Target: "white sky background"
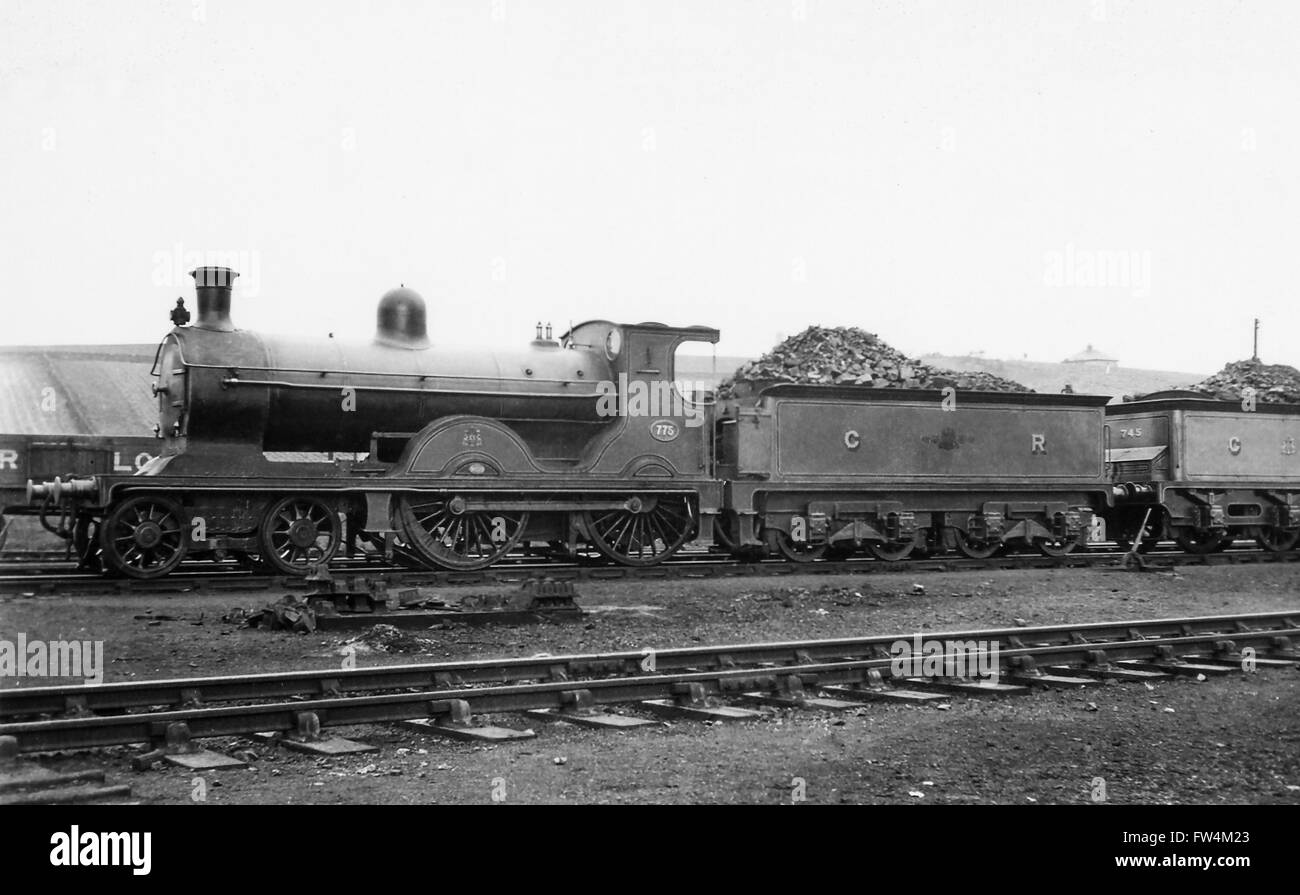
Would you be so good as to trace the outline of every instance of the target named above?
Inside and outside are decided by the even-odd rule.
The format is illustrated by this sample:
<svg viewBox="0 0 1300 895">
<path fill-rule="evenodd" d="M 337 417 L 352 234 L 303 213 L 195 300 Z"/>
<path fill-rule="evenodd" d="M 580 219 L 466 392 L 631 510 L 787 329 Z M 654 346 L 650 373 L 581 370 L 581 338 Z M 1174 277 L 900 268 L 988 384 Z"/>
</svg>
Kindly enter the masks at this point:
<svg viewBox="0 0 1300 895">
<path fill-rule="evenodd" d="M 1251 317 L 1262 317 L 1261 357 L 1300 366 L 1293 268 L 1300 231 L 1295 204 L 1300 146 L 1300 3 L 1158 2 L 715 2 L 312 2 L 0 0 L 0 343 L 155 342 L 176 296 L 193 297 L 189 253 L 241 252 L 233 318 L 242 328 L 369 337 L 377 297 L 402 281 L 429 299 L 434 343 L 524 344 L 538 319 L 564 324 L 592 317 L 718 326 L 721 354 L 757 354 L 809 324 L 864 326 L 911 355 L 929 351 L 1058 360 L 1094 342 L 1130 366 L 1209 372 L 1250 354 Z M 1125 260 L 1099 282 L 1093 264 Z"/>
</svg>

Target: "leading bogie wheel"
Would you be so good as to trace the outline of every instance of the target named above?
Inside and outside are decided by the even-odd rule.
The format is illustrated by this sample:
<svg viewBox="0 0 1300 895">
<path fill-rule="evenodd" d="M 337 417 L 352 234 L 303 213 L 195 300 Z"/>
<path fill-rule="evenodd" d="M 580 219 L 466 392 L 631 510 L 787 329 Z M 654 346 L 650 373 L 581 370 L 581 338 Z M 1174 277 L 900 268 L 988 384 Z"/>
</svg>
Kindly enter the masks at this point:
<svg viewBox="0 0 1300 895">
<path fill-rule="evenodd" d="M 188 545 L 188 520 L 182 507 L 175 501 L 160 495 L 137 495 L 125 499 L 112 509 L 99 527 L 99 538 L 103 558 L 110 569 L 131 578 L 144 579 L 158 578 L 174 570 L 183 561 Z"/>
<path fill-rule="evenodd" d="M 259 533 L 262 561 L 284 574 L 302 576 L 309 574 L 314 566 L 329 562 L 338 549 L 341 541 L 341 524 L 337 513 L 331 503 L 313 495 L 291 495 L 274 502 L 264 515 Z"/>
</svg>

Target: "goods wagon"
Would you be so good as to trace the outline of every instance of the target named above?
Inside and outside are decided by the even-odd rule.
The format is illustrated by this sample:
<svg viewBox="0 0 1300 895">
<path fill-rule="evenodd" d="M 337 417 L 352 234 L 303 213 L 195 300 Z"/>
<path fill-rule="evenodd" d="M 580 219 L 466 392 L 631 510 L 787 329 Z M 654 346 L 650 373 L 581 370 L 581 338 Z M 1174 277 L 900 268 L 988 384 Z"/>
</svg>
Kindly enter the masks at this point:
<svg viewBox="0 0 1300 895">
<path fill-rule="evenodd" d="M 65 435 L 0 435 L 0 513 L 11 515 L 36 514 L 40 508 L 29 504 L 26 485 L 30 479 L 115 473 L 130 475 L 142 468 L 161 449 L 158 440 L 149 437 Z"/>
<path fill-rule="evenodd" d="M 1215 400 L 1186 393 L 1164 393 L 1107 408 L 1107 458 L 1108 473 L 1122 495 L 1116 513 L 1120 536 L 1127 542 L 1140 535 L 1148 541 L 1170 536 L 1186 549 L 1204 553 L 1222 548 L 1238 537 L 1251 537 L 1268 550 L 1287 551 L 1300 539 L 1300 406 Z"/>
<path fill-rule="evenodd" d="M 28 489 L 28 481 L 45 481 L 58 477 L 69 478 L 110 474 L 131 475 L 144 467 L 161 448 L 155 438 L 126 436 L 0 434 L 0 549 L 7 543 L 8 517 L 24 515 L 39 516 L 48 530 L 72 541 L 78 556 L 83 556 L 94 533 L 89 520 L 78 521 L 66 512 L 67 506 L 53 494 L 47 502 L 32 503 Z"/>
</svg>

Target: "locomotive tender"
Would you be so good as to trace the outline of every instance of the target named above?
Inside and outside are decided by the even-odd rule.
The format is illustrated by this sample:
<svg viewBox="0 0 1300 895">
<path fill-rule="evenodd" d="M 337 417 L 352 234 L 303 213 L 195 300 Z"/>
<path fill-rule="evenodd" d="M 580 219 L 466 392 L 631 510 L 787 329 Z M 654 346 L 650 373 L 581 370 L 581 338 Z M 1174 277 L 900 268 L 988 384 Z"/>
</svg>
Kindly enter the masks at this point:
<svg viewBox="0 0 1300 895">
<path fill-rule="evenodd" d="M 542 333 L 521 351 L 462 351 L 430 339 L 424 302 L 412 289 L 393 289 L 379 301 L 375 336 L 365 343 L 263 336 L 234 328 L 230 313 L 234 270 L 197 268 L 197 321 L 179 323 L 161 342 L 156 361 L 160 454 L 134 475 L 108 473 L 29 483 L 29 500 L 77 518 L 79 532 L 95 530 L 108 569 L 140 579 L 165 575 L 188 556 L 246 555 L 288 574 L 305 574 L 360 539 L 433 568 L 482 569 L 521 546 L 544 544 L 567 556 L 582 549 L 631 566 L 658 564 L 692 540 L 750 558 L 771 554 L 802 562 L 866 550 L 885 561 L 952 548 L 975 558 L 1020 545 L 1058 556 L 1086 542 L 1097 517 L 1139 538 L 1185 533 L 1190 520 L 1222 535 L 1258 529 L 1269 549 L 1288 549 L 1300 528 L 1300 470 L 1281 488 L 1240 471 L 1183 489 L 1177 483 L 1204 470 L 1180 461 L 1167 481 L 1157 476 L 1157 442 L 1184 454 L 1188 446 L 1142 416 L 1141 435 L 1114 446 L 1116 425 L 1129 417 L 1095 396 L 876 389 L 853 386 L 744 385 L 722 402 L 676 381 L 675 352 L 686 341 L 717 343 L 717 329 L 588 321 L 555 340 Z M 1278 434 L 1300 435 L 1300 413 L 1268 410 Z M 1202 500 L 1222 513 L 1190 517 Z"/>
<path fill-rule="evenodd" d="M 782 384 L 739 389 L 742 397 L 727 402 L 718 415 L 720 449 L 717 474 L 728 483 L 726 506 L 740 525 L 740 543 L 752 543 L 757 533 L 767 548 L 794 560 L 849 554 L 862 547 L 885 561 L 954 547 L 967 556 L 985 559 L 1006 545 L 1035 547 L 1049 555 L 1066 554 L 1090 531 L 1093 514 L 1106 506 L 1110 488 L 1103 474 L 1102 445 L 1104 397 L 1021 393 L 991 393 Z"/>
</svg>

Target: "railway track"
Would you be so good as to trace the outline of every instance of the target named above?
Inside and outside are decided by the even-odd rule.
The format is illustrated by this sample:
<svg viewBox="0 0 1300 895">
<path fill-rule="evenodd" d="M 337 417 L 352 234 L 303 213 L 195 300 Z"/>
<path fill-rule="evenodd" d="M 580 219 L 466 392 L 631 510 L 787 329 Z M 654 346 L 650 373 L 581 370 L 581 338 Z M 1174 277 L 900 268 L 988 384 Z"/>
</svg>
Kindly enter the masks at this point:
<svg viewBox="0 0 1300 895">
<path fill-rule="evenodd" d="M 782 576 L 808 574 L 909 574 L 946 571 L 1107 567 L 1124 562 L 1125 552 L 1113 548 L 1098 548 L 1054 558 L 1030 553 L 1004 555 L 986 559 L 944 556 L 893 563 L 862 556 L 846 560 L 799 563 L 776 560 L 742 563 L 721 555 L 692 553 L 652 567 L 631 567 L 607 564 L 538 561 L 524 556 L 477 571 L 445 571 L 414 569 L 383 563 L 350 563 L 330 567 L 334 578 L 358 577 L 380 579 L 392 586 L 438 586 L 516 584 L 539 578 L 562 580 L 661 580 L 666 579 Z M 230 563 L 215 567 L 210 563 L 187 564 L 168 576 L 153 580 L 117 579 L 64 566 L 0 564 L 0 594 L 41 594 L 86 595 L 138 593 L 216 592 L 277 589 L 310 590 L 314 582 L 294 576 L 260 574 Z M 1175 550 L 1156 550 L 1141 556 L 1144 566 L 1156 569 L 1195 565 L 1208 566 L 1300 562 L 1300 552 L 1279 553 L 1245 548 L 1198 555 Z"/>
<path fill-rule="evenodd" d="M 58 550 L 40 549 L 7 549 L 0 552 L 0 567 L 22 564 L 72 564 L 68 551 L 64 549 Z"/>
<path fill-rule="evenodd" d="M 274 733 L 305 746 L 319 739 L 322 728 L 395 722 L 413 722 L 434 733 L 471 736 L 473 716 L 534 712 L 600 727 L 600 706 L 623 705 L 636 710 L 720 719 L 745 717 L 743 710 L 719 702 L 749 701 L 818 708 L 847 708 L 874 700 L 929 701 L 954 692 L 969 695 L 1016 695 L 1034 687 L 1081 687 L 1106 679 L 1141 680 L 1173 675 L 1214 675 L 1257 666 L 1300 668 L 1300 610 L 1278 612 L 748 644 L 345 669 L 322 669 L 268 674 L 109 683 L 96 686 L 19 688 L 0 692 L 0 741 L 9 753 L 33 753 L 147 743 L 160 747 L 155 756 L 193 751 L 195 739 Z M 940 676 L 894 676 L 896 644 L 915 640 L 968 645 L 966 655 L 997 670 L 996 681 Z"/>
</svg>

